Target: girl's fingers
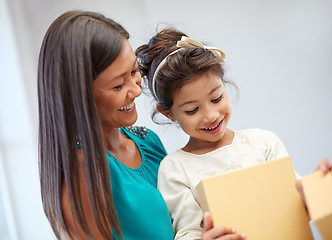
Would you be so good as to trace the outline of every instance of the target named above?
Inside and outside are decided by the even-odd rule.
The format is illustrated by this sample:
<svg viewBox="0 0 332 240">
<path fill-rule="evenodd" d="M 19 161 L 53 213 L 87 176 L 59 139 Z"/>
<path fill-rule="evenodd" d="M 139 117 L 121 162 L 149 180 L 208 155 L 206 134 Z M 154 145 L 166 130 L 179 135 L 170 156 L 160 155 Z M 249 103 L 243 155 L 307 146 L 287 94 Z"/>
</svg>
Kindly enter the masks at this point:
<svg viewBox="0 0 332 240">
<path fill-rule="evenodd" d="M 202 240 L 243 240 L 245 239 L 244 234 L 237 234 L 235 229 L 223 227 L 224 226 L 217 226 L 219 227 L 215 227 L 204 233 L 203 232 Z"/>
<path fill-rule="evenodd" d="M 224 226 L 213 227 L 213 223 L 211 215 L 208 211 L 204 214 L 203 223 L 202 240 L 244 240 L 246 236 L 242 233 L 243 234 L 237 234 L 235 229 L 223 227 Z"/>
<path fill-rule="evenodd" d="M 331 165 L 330 161 L 326 158 L 324 158 L 319 164 L 316 170 L 320 170 L 324 172 L 324 173 L 328 173 L 326 172 L 331 171 Z"/>
<path fill-rule="evenodd" d="M 232 229 L 228 229 L 224 227 L 220 226 L 216 227 L 215 227 L 204 233 L 203 232 L 202 239 L 202 240 L 223 239 L 223 240 L 225 239 L 224 236 L 225 234 L 229 234 L 234 233 Z"/>
<path fill-rule="evenodd" d="M 245 236 L 242 232 L 242 234 L 234 234 L 226 235 L 216 239 L 214 240 L 245 240 Z"/>
<path fill-rule="evenodd" d="M 209 212 L 205 212 L 204 214 L 203 223 L 203 234 L 207 231 L 211 229 L 213 226 L 212 218 L 210 213 Z"/>
</svg>

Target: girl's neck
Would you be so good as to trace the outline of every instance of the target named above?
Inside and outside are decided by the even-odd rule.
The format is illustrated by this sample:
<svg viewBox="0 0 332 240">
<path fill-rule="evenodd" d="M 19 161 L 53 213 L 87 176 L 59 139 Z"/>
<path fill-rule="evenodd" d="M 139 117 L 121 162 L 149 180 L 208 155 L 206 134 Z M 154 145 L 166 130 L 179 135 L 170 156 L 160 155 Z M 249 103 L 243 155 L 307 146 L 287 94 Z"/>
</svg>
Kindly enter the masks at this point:
<svg viewBox="0 0 332 240">
<path fill-rule="evenodd" d="M 234 131 L 230 130 L 231 129 L 226 129 L 225 136 L 224 134 L 223 138 L 215 142 L 205 141 L 204 141 L 190 137 L 190 138 L 186 146 L 181 150 L 191 153 L 201 155 L 199 154 L 204 154 L 215 150 L 228 145 L 232 144 L 234 137 Z"/>
</svg>

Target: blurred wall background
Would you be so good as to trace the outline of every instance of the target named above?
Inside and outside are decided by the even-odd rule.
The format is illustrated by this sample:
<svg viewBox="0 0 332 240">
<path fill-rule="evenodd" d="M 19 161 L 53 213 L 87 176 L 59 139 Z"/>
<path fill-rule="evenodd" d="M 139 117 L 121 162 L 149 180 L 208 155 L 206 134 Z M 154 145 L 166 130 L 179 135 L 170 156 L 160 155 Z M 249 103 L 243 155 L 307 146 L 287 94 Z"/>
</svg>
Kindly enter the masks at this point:
<svg viewBox="0 0 332 240">
<path fill-rule="evenodd" d="M 156 33 L 157 25 L 159 30 L 169 24 L 187 33 L 190 37 L 220 48 L 227 54 L 227 77 L 236 83 L 240 90 L 238 100 L 233 102 L 233 115 L 229 124 L 230 129 L 259 128 L 268 129 L 276 133 L 284 143 L 291 156 L 296 171 L 303 176 L 313 171 L 323 157 L 332 158 L 332 81 L 331 77 L 332 71 L 332 0 L 231 0 L 208 0 L 204 1 L 190 0 L 177 1 L 173 0 L 162 1 L 156 0 L 60 0 L 56 1 L 44 0 L 0 0 L 0 68 L 1 72 L 0 93 L 0 225 L 0 239 L 55 239 L 43 212 L 40 197 L 37 158 L 37 109 L 36 72 L 38 55 L 43 36 L 51 22 L 63 12 L 74 9 L 98 11 L 122 24 L 131 34 L 131 42 L 134 49 L 146 42 Z M 149 96 L 143 94 L 137 101 L 139 116 L 137 125 L 143 125 L 155 130 L 162 140 L 167 150 L 171 152 L 183 146 L 188 138 L 177 126 L 158 126 L 149 119 L 154 104 Z M 230 91 L 235 100 L 235 91 Z"/>
</svg>

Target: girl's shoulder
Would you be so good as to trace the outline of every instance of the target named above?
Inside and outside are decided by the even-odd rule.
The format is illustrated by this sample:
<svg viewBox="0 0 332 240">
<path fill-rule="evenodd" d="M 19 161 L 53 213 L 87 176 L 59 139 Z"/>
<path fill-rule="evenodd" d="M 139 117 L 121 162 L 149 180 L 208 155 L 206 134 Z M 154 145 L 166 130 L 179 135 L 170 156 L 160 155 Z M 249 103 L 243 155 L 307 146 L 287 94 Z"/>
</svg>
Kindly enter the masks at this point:
<svg viewBox="0 0 332 240">
<path fill-rule="evenodd" d="M 249 129 L 239 130 L 235 131 L 235 134 L 239 141 L 243 143 L 244 142 L 264 142 L 279 141 L 279 139 L 277 135 L 271 131 L 270 130 L 255 128 L 251 128 L 253 129 Z"/>
<path fill-rule="evenodd" d="M 251 129 L 247 129 L 239 130 L 235 131 L 237 135 L 244 137 L 251 138 L 255 138 L 268 137 L 266 138 L 276 137 L 276 134 L 269 130 L 257 128 L 253 128 Z"/>
<path fill-rule="evenodd" d="M 167 168 L 169 167 L 174 168 L 174 166 L 178 166 L 185 164 L 188 160 L 188 156 L 180 149 L 179 149 L 174 152 L 167 154 L 161 162 L 161 167 L 163 168 Z"/>
</svg>

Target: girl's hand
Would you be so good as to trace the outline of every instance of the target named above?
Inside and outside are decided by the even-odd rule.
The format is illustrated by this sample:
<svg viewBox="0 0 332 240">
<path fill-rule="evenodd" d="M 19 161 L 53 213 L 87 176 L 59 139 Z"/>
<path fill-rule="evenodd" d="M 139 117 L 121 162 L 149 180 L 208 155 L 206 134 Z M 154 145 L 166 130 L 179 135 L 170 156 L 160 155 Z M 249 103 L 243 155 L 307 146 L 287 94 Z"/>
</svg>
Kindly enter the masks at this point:
<svg viewBox="0 0 332 240">
<path fill-rule="evenodd" d="M 329 172 L 330 170 L 332 173 L 332 165 L 328 159 L 326 158 L 324 158 L 320 163 L 317 168 L 316 170 L 320 170 L 324 172 L 325 173 Z"/>
<path fill-rule="evenodd" d="M 224 226 L 213 227 L 213 223 L 211 215 L 208 211 L 204 215 L 203 223 L 202 240 L 245 240 L 245 236 L 242 232 L 241 234 L 237 233 L 235 229 L 223 227 Z"/>
<path fill-rule="evenodd" d="M 330 171 L 332 172 L 332 166 L 330 162 L 327 158 L 324 158 L 319 164 L 317 168 L 314 170 L 316 171 L 320 170 L 321 171 L 325 174 Z M 303 200 L 305 205 L 306 205 L 305 197 L 304 196 L 303 187 L 301 179 L 300 179 L 296 181 L 296 187 L 300 194 Z"/>
</svg>

